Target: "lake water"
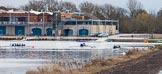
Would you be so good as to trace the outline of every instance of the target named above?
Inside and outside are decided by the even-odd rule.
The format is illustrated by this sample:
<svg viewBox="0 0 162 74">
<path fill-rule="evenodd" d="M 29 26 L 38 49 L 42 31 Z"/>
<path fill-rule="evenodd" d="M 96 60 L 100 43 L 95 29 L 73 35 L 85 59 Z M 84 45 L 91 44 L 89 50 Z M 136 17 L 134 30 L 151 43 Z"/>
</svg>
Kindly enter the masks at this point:
<svg viewBox="0 0 162 74">
<path fill-rule="evenodd" d="M 65 67 L 65 69 L 73 69 L 80 68 L 85 65 L 85 64 L 90 63 L 89 59 L 104 58 L 112 58 L 112 56 L 117 55 L 123 51 L 118 52 L 118 51 L 113 52 L 111 49 L 106 49 L 105 51 L 105 48 L 113 48 L 105 43 L 96 43 L 94 42 L 86 43 L 91 46 L 96 46 L 95 51 L 93 48 L 89 47 L 88 46 L 88 50 L 84 50 L 84 46 L 83 48 L 79 47 L 80 43 L 76 42 L 72 42 L 68 41 L 69 42 L 59 41 L 54 42 L 50 41 L 49 41 L 42 42 L 44 41 L 37 42 L 25 41 L 21 42 L 24 43 L 29 46 L 35 45 L 35 48 L 37 48 L 37 50 L 32 49 L 28 50 L 18 49 L 1 49 L 0 52 L 0 74 L 26 74 L 26 71 L 31 70 L 37 70 L 38 67 L 42 67 L 52 65 L 50 64 L 55 64 L 67 62 L 69 63 L 74 62 L 81 63 L 82 65 L 75 67 L 77 66 L 73 65 L 70 67 Z M 57 48 L 65 49 L 63 48 L 68 48 L 68 49 L 72 48 L 74 50 L 61 50 L 63 51 L 55 50 L 46 50 L 40 49 L 39 51 L 39 48 L 48 48 L 50 49 L 54 47 Z M 19 42 L 11 41 L 1 41 L 1 46 L 6 46 L 12 43 L 17 43 Z M 78 48 L 76 51 L 75 48 Z M 85 49 L 87 49 L 86 46 Z M 101 48 L 103 49 L 100 49 Z"/>
<path fill-rule="evenodd" d="M 54 64 L 65 61 L 73 62 L 76 61 L 81 63 L 86 64 L 85 60 L 88 60 L 92 58 L 96 58 L 109 57 L 109 59 L 112 55 L 110 50 L 106 50 L 108 51 L 106 52 L 102 50 L 95 50 L 91 51 L 93 50 L 85 51 L 69 51 L 71 50 L 67 51 L 25 51 L 21 50 L 23 51 L 15 50 L 0 50 L 0 74 L 26 74 L 26 71 L 31 70 L 37 70 L 37 67 L 42 67 L 47 66 L 53 64 Z M 70 68 L 73 69 L 77 67 L 72 67 L 74 68 Z M 101 54 L 103 55 L 100 55 Z"/>
</svg>

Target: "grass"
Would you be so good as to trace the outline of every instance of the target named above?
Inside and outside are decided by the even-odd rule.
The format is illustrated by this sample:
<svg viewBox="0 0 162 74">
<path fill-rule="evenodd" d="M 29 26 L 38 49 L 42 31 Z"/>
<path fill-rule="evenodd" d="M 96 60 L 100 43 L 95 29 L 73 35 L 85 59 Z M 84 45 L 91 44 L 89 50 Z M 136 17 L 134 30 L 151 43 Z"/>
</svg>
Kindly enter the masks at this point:
<svg viewBox="0 0 162 74">
<path fill-rule="evenodd" d="M 126 62 L 130 60 L 140 58 L 140 57 L 152 52 L 159 50 L 158 48 L 151 48 L 148 50 L 135 50 L 129 51 L 126 55 L 126 56 L 115 57 L 111 59 L 95 59 L 90 61 L 93 63 L 84 66 L 82 69 L 72 70 L 65 70 L 64 67 L 59 66 L 61 65 L 55 65 L 51 67 L 47 68 L 38 68 L 38 70 L 36 71 L 29 71 L 25 74 L 90 74 L 102 71 L 103 70 L 107 70 L 117 66 L 121 64 L 122 63 Z M 162 46 L 159 46 L 159 48 L 162 47 Z"/>
</svg>

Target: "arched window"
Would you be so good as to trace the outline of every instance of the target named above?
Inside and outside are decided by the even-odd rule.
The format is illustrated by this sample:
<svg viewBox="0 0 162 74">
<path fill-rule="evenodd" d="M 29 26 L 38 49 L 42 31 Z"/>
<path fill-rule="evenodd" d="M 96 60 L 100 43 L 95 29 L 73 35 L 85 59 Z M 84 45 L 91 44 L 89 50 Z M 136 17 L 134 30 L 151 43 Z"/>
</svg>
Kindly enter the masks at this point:
<svg viewBox="0 0 162 74">
<path fill-rule="evenodd" d="M 0 35 L 6 35 L 6 27 L 4 26 L 0 26 Z"/>
<path fill-rule="evenodd" d="M 25 27 L 23 26 L 15 26 L 15 35 L 20 36 L 26 35 L 25 34 Z"/>
<path fill-rule="evenodd" d="M 42 34 L 42 30 L 39 28 L 33 28 L 32 31 L 32 35 L 37 36 L 41 36 Z"/>
<path fill-rule="evenodd" d="M 67 36 L 72 36 L 73 34 L 73 30 L 69 29 L 64 29 L 64 35 Z"/>
<path fill-rule="evenodd" d="M 86 29 L 80 29 L 79 32 L 79 36 L 88 36 L 88 30 Z"/>
<path fill-rule="evenodd" d="M 47 36 L 52 36 L 52 28 L 48 28 L 47 30 L 46 28 L 46 32 Z"/>
</svg>

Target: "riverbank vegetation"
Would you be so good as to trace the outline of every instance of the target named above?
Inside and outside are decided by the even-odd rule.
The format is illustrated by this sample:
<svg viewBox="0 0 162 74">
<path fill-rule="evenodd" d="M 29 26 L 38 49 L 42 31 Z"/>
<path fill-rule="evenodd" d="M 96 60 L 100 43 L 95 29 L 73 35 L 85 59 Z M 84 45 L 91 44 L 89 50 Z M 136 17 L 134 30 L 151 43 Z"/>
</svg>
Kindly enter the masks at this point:
<svg viewBox="0 0 162 74">
<path fill-rule="evenodd" d="M 77 69 L 67 70 L 62 66 L 59 64 L 54 65 L 50 67 L 42 68 L 38 68 L 37 71 L 29 71 L 25 74 L 91 74 L 105 70 L 111 69 L 116 67 L 117 66 L 118 66 L 123 63 L 126 63 L 132 60 L 135 60 L 143 56 L 151 54 L 151 53 L 156 51 L 160 49 L 158 48 L 150 48 L 147 50 L 137 50 L 137 49 L 129 51 L 130 52 L 127 52 L 125 56 L 122 56 L 114 57 L 110 59 L 95 59 L 91 60 L 91 63 L 89 64 L 84 65 L 81 69 Z M 77 65 L 79 65 L 78 63 Z M 160 47 L 161 49 L 161 46 Z"/>
</svg>

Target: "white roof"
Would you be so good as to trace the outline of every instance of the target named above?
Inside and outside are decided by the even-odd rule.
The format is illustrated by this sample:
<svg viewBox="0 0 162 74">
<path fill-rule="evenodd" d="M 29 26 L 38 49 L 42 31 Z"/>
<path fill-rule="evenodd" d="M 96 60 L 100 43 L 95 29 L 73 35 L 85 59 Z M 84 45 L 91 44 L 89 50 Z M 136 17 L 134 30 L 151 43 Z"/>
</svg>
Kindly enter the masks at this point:
<svg viewBox="0 0 162 74">
<path fill-rule="evenodd" d="M 8 10 L 7 13 L 27 13 L 27 11 L 21 10 L 15 10 L 17 11 L 12 10 Z"/>
<path fill-rule="evenodd" d="M 38 15 L 42 13 L 43 12 L 33 11 L 35 10 L 31 10 L 28 12 Z"/>
<path fill-rule="evenodd" d="M 32 10 L 30 11 L 29 12 L 37 15 L 45 13 L 52 15 L 54 14 L 51 12 L 40 12 Z"/>
<path fill-rule="evenodd" d="M 0 9 L 0 13 L 6 12 L 6 10 L 4 10 Z"/>
<path fill-rule="evenodd" d="M 51 12 L 44 12 L 48 14 L 53 15 L 53 13 Z"/>
<path fill-rule="evenodd" d="M 28 11 L 20 10 L 13 11 L 15 10 L 7 10 L 9 11 L 1 10 L 0 8 L 0 13 L 6 12 L 7 13 L 28 13 L 29 12 L 37 15 L 45 13 L 52 15 L 54 14 L 51 12 L 40 12 L 32 10 Z"/>
<path fill-rule="evenodd" d="M 11 10 L 7 10 L 9 11 L 1 10 L 0 8 L 0 13 L 6 12 L 7 13 L 28 13 L 29 12 L 37 15 L 45 13 L 52 15 L 53 15 L 53 12 L 39 12 L 34 10 L 26 11 L 22 10 L 18 10 L 14 11 L 13 9 Z M 68 13 L 69 14 L 82 14 L 84 13 L 75 12 L 73 13 Z M 61 13 L 65 13 L 66 12 L 61 12 Z M 66 14 L 67 14 L 67 13 L 66 13 Z"/>
<path fill-rule="evenodd" d="M 21 13 L 26 12 L 28 11 L 21 10 L 17 10 L 13 12 L 23 12 Z"/>
</svg>

